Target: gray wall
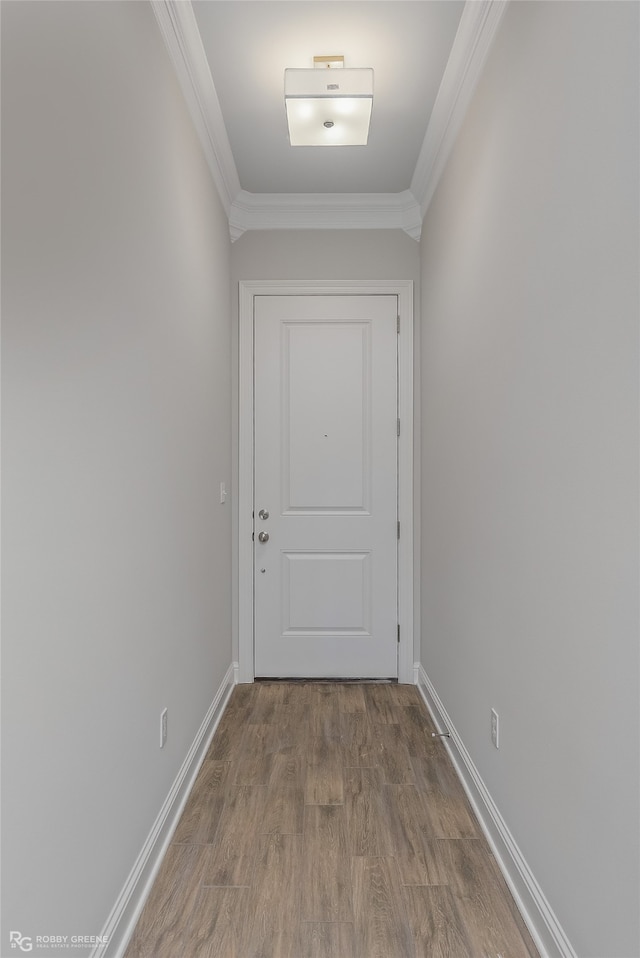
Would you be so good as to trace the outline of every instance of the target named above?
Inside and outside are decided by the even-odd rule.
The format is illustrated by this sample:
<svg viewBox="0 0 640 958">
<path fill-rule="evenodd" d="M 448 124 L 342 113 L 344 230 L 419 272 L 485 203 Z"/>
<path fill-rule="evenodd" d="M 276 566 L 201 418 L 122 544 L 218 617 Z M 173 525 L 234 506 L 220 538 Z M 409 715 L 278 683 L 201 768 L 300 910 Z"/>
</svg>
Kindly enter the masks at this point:
<svg viewBox="0 0 640 958">
<path fill-rule="evenodd" d="M 268 230 L 244 233 L 232 246 L 232 275 L 235 286 L 239 280 L 264 279 L 282 280 L 305 279 L 412 279 L 417 281 L 419 273 L 418 244 L 401 230 Z"/>
<path fill-rule="evenodd" d="M 510 5 L 460 136 L 425 221 L 422 240 L 423 664 L 507 823 L 580 958 L 637 958 L 640 952 L 638 929 L 638 733 L 638 4 L 621 3 L 518 3 Z M 490 743 L 490 707 L 500 712 L 501 744 L 497 752 Z"/>
<path fill-rule="evenodd" d="M 99 934 L 231 661 L 230 591 L 231 505 L 218 505 L 220 480 L 230 485 L 230 347 L 229 238 L 224 217 L 149 3 L 2 3 L 3 622 L 3 812 L 4 920 L 0 954 L 9 954 L 8 935 Z M 165 705 L 169 710 L 168 745 L 159 750 L 159 715 Z"/>
<path fill-rule="evenodd" d="M 418 244 L 401 230 L 273 230 L 244 233 L 233 245 L 231 257 L 233 305 L 236 315 L 238 308 L 238 285 L 240 280 L 411 280 L 414 284 L 415 333 L 414 337 L 415 359 L 414 378 L 416 399 L 414 412 L 415 424 L 419 428 L 419 287 L 420 265 Z M 414 595 L 415 660 L 419 659 L 419 546 L 416 541 Z M 237 359 L 238 340 L 236 328 L 233 340 L 234 402 L 233 436 L 237 437 L 238 408 Z M 414 452 L 414 514 L 419 517 L 420 458 L 417 446 Z M 234 620 L 234 660 L 238 657 L 237 624 Z M 234 488 L 237 488 L 237 446 L 234 446 Z M 234 509 L 234 542 L 237 542 L 237 513 Z M 237 606 L 237 583 L 234 581 L 234 611 Z M 234 556 L 234 570 L 238 559 Z"/>
</svg>

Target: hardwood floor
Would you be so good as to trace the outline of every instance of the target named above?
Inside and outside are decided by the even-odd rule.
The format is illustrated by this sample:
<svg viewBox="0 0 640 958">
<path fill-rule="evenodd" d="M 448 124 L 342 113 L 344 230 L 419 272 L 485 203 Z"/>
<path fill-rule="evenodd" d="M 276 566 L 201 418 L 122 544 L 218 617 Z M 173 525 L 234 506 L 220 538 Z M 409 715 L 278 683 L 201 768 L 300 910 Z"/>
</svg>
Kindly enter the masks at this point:
<svg viewBox="0 0 640 958">
<path fill-rule="evenodd" d="M 517 910 L 440 741 L 431 738 L 433 726 L 416 687 L 386 684 L 292 683 L 263 682 L 236 687 L 220 723 L 124 958 L 538 958 L 537 950 Z"/>
</svg>

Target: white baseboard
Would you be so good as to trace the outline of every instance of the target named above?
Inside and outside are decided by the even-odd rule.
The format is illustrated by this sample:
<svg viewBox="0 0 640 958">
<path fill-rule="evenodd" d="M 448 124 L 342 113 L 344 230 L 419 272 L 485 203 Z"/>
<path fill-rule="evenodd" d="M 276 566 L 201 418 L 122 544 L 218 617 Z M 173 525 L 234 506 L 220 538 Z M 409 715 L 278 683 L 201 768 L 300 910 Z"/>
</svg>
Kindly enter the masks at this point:
<svg viewBox="0 0 640 958">
<path fill-rule="evenodd" d="M 95 947 L 89 958 L 122 958 L 159 868 L 205 755 L 235 683 L 235 662 L 228 669 L 157 817 L 106 923 L 100 935 L 107 943 Z"/>
<path fill-rule="evenodd" d="M 579 958 L 566 935 L 507 826 L 501 814 L 426 672 L 420 664 L 418 671 L 418 686 L 438 730 L 449 732 L 450 738 L 441 739 L 449 753 L 457 773 L 524 920 L 534 940 L 542 958 Z"/>
</svg>

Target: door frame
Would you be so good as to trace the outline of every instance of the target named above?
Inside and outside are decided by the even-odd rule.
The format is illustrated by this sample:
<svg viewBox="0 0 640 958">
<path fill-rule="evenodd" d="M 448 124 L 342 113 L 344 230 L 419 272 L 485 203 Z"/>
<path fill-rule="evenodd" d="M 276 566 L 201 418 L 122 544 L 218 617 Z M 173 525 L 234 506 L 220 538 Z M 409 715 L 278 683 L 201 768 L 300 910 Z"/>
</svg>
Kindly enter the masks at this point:
<svg viewBox="0 0 640 958">
<path fill-rule="evenodd" d="M 255 296 L 323 295 L 397 295 L 399 322 L 398 349 L 398 414 L 401 424 L 398 446 L 398 513 L 401 534 L 398 542 L 397 585 L 399 637 L 398 652 L 398 682 L 414 684 L 413 650 L 414 642 L 413 443 L 413 328 L 414 324 L 413 282 L 409 280 L 276 281 L 250 280 L 239 282 L 239 341 L 238 484 L 238 602 L 237 613 L 238 635 L 238 658 L 237 681 L 245 683 L 254 681 L 254 557 L 253 553 L 254 461 L 254 302 Z"/>
</svg>

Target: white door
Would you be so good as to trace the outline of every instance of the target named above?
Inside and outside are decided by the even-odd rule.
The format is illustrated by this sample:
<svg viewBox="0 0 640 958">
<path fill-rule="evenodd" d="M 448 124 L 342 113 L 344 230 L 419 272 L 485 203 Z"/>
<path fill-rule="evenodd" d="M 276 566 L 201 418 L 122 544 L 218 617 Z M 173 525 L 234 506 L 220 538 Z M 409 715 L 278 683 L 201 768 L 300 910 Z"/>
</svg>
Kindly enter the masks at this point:
<svg viewBox="0 0 640 958">
<path fill-rule="evenodd" d="M 397 297 L 393 295 L 255 296 L 254 491 L 255 676 L 310 677 L 397 677 Z"/>
</svg>

